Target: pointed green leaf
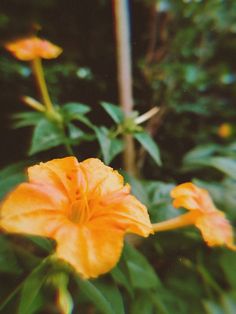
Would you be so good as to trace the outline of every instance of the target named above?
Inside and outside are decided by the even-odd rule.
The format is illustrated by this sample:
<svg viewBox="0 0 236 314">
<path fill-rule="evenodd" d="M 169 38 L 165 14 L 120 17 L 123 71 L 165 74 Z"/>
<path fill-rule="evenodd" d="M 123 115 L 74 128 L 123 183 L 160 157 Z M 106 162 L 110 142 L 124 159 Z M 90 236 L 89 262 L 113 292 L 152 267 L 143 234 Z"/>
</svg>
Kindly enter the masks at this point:
<svg viewBox="0 0 236 314">
<path fill-rule="evenodd" d="M 147 292 L 146 294 L 142 292 L 143 293 L 139 294 L 137 300 L 131 305 L 130 314 L 153 314 L 153 307 L 154 307 L 149 297 L 149 295 Z"/>
<path fill-rule="evenodd" d="M 12 116 L 13 122 L 12 124 L 13 128 L 19 128 L 29 126 L 33 126 L 37 124 L 42 118 L 43 117 L 43 113 L 34 111 L 30 111 L 28 112 L 24 112 L 16 113 L 13 115 Z"/>
<path fill-rule="evenodd" d="M 132 287 L 126 275 L 123 271 L 119 265 L 116 266 L 116 267 L 112 269 L 111 274 L 111 275 L 115 282 L 116 282 L 120 285 L 126 288 L 126 289 L 133 298 L 134 293 L 133 292 Z"/>
<path fill-rule="evenodd" d="M 69 138 L 72 140 L 74 140 L 82 138 L 85 134 L 82 130 L 73 124 L 72 123 L 68 123 L 67 127 L 68 127 Z"/>
<path fill-rule="evenodd" d="M 64 105 L 60 108 L 63 116 L 66 121 L 69 121 L 77 119 L 77 117 L 82 115 L 82 116 L 89 112 L 91 110 L 89 106 L 80 103 L 76 103 L 72 102 Z"/>
<path fill-rule="evenodd" d="M 106 164 L 110 164 L 110 163 L 123 149 L 123 142 L 120 140 L 115 138 L 115 139 L 110 138 L 109 134 L 109 130 L 107 128 L 103 127 L 97 128 L 98 127 L 94 128 L 96 134 L 100 145 L 104 161 Z"/>
<path fill-rule="evenodd" d="M 21 314 L 27 314 L 31 313 L 29 311 L 34 302 L 37 297 L 39 292 L 46 280 L 48 276 L 50 266 L 44 259 L 43 263 L 42 261 L 39 266 L 37 266 L 27 278 L 24 282 L 24 284 L 22 288 L 19 306 L 18 313 Z"/>
<path fill-rule="evenodd" d="M 157 145 L 150 135 L 148 133 L 144 132 L 137 132 L 139 133 L 135 133 L 134 136 L 136 139 L 145 149 L 159 166 L 161 165 L 161 162 L 159 149 Z"/>
<path fill-rule="evenodd" d="M 220 260 L 220 264 L 226 278 L 229 284 L 232 288 L 232 289 L 236 289 L 236 273 L 234 267 L 229 267 L 229 265 L 235 265 L 236 263 L 236 256 L 235 252 L 230 251 L 226 251 L 221 255 Z"/>
<path fill-rule="evenodd" d="M 226 157 L 216 156 L 218 157 L 212 157 L 201 159 L 196 159 L 185 162 L 184 168 L 185 170 L 192 169 L 197 169 L 205 167 L 211 167 L 216 169 L 220 171 L 226 175 L 234 179 L 236 179 L 236 160 L 232 158 Z"/>
<path fill-rule="evenodd" d="M 186 154 L 183 161 L 185 163 L 191 162 L 193 160 L 197 160 L 209 157 L 213 154 L 218 150 L 220 146 L 216 144 L 209 143 L 207 144 L 198 146 L 193 149 Z"/>
<path fill-rule="evenodd" d="M 0 199 L 2 198 L 12 189 L 18 184 L 22 182 L 26 179 L 26 177 L 23 170 L 25 168 L 26 164 L 25 162 L 19 162 L 19 163 L 8 166 L 4 168 L 0 171 Z"/>
<path fill-rule="evenodd" d="M 80 289 L 86 296 L 96 307 L 102 314 L 116 314 L 113 309 L 111 304 L 109 301 L 95 285 L 91 282 L 90 281 L 81 279 L 77 277 L 76 280 Z"/>
<path fill-rule="evenodd" d="M 33 134 L 31 145 L 29 152 L 29 156 L 39 152 L 44 151 L 62 144 L 66 141 L 63 134 L 60 128 L 54 123 L 50 121 L 45 119 L 41 119 L 35 128 Z"/>
<path fill-rule="evenodd" d="M 117 106 L 109 103 L 103 102 L 101 104 L 104 109 L 109 115 L 113 120 L 115 122 L 118 124 L 122 123 L 124 119 L 124 115 L 120 108 Z"/>
<path fill-rule="evenodd" d="M 6 237 L 2 236 L 0 238 L 0 272 L 15 274 L 15 275 L 21 273 L 21 269 L 19 267 L 16 256 L 15 255 L 10 242 Z"/>
<path fill-rule="evenodd" d="M 100 291 L 103 295 L 109 302 L 111 304 L 112 308 L 116 314 L 125 314 L 123 301 L 119 290 L 114 282 L 110 283 L 104 283 L 100 281 L 96 281 L 94 284 Z"/>
<path fill-rule="evenodd" d="M 124 259 L 127 265 L 129 272 L 131 282 L 133 287 L 135 288 L 144 289 L 148 289 L 156 287 L 161 285 L 159 278 L 158 278 L 156 273 L 146 258 L 134 248 L 129 245 L 125 245 L 124 250 Z"/>
</svg>

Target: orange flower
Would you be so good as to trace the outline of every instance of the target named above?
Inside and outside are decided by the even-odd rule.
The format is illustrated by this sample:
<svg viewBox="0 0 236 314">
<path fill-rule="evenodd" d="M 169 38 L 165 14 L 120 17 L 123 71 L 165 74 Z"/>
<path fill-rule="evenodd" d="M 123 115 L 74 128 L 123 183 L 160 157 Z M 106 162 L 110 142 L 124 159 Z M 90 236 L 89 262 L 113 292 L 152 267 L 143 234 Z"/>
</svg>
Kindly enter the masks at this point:
<svg viewBox="0 0 236 314">
<path fill-rule="evenodd" d="M 130 232 L 146 237 L 153 231 L 146 208 L 135 197 L 130 194 L 130 187 L 123 182 L 123 177 L 111 168 L 105 165 L 98 159 L 91 158 L 79 163 L 75 157 L 66 158 L 58 159 L 30 167 L 28 171 L 29 182 L 20 184 L 4 201 L 1 209 L 0 226 L 8 232 L 31 234 L 53 238 L 57 242 L 56 252 L 57 256 L 71 264 L 84 278 L 95 277 L 112 269 L 118 261 L 123 247 L 123 240 L 125 233 Z"/>
<path fill-rule="evenodd" d="M 231 226 L 224 213 L 216 208 L 208 192 L 205 190 L 189 182 L 187 183 L 183 183 L 176 187 L 171 191 L 171 195 L 174 199 L 173 206 L 177 208 L 182 207 L 189 210 L 190 212 L 167 221 L 166 221 L 152 225 L 155 231 L 161 231 L 185 226 L 194 224 L 198 228 L 199 228 L 205 241 L 210 246 L 226 245 L 230 249 L 236 250 L 236 247 L 233 242 L 233 231 Z"/>
<path fill-rule="evenodd" d="M 227 138 L 231 136 L 232 134 L 232 128 L 230 124 L 228 123 L 222 123 L 219 127 L 217 132 L 220 137 L 223 138 Z"/>
<path fill-rule="evenodd" d="M 17 58 L 24 61 L 29 61 L 38 58 L 50 59 L 58 57 L 61 54 L 62 50 L 61 48 L 57 46 L 46 40 L 41 39 L 35 36 L 25 38 L 10 42 L 5 45 L 5 48 L 8 50 Z"/>
</svg>

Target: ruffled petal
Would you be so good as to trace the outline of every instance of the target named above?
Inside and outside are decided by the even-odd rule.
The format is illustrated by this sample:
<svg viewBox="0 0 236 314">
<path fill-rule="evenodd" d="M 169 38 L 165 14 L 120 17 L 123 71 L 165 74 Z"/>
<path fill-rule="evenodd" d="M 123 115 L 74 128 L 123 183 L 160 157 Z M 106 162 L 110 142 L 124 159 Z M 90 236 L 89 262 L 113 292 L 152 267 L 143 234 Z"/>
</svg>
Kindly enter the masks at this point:
<svg viewBox="0 0 236 314">
<path fill-rule="evenodd" d="M 120 191 L 116 193 L 111 193 L 111 195 L 101 200 L 100 203 L 101 209 L 97 210 L 95 215 L 91 217 L 91 221 L 95 220 L 95 219 L 99 220 L 104 217 L 109 218 L 111 222 L 113 221 L 118 227 L 126 232 L 131 232 L 137 234 L 141 236 L 146 237 L 153 232 L 152 227 L 148 213 L 147 208 L 132 195 L 129 194 L 130 187 L 127 185 Z"/>
<path fill-rule="evenodd" d="M 35 37 L 30 37 L 28 38 L 18 39 L 18 40 L 10 42 L 9 43 L 5 45 L 5 48 L 11 52 L 14 56 L 20 60 L 24 61 L 28 61 L 32 60 L 36 58 L 42 58 L 49 59 L 58 57 L 61 54 L 62 50 L 61 48 L 55 45 L 48 41 Z"/>
<path fill-rule="evenodd" d="M 201 212 L 201 208 L 198 203 L 193 197 L 189 196 L 181 195 L 183 196 L 178 196 L 177 198 L 173 200 L 173 205 L 175 208 L 179 208 L 181 207 L 190 210 L 200 210 Z"/>
<path fill-rule="evenodd" d="M 217 211 L 203 215 L 200 216 L 197 220 L 195 224 L 200 230 L 204 239 L 210 247 L 211 246 L 218 246 L 225 245 L 231 249 L 236 250 L 236 247 L 234 243 L 233 236 L 233 231 L 231 226 L 229 222 L 225 217 L 224 213 L 218 210 Z"/>
<path fill-rule="evenodd" d="M 69 223 L 58 230 L 56 237 L 58 245 L 56 251 L 57 256 L 72 265 L 79 274 L 84 278 L 94 278 L 112 269 L 118 261 L 120 257 L 123 245 L 124 231 L 119 229 L 119 226 L 113 226 L 109 219 L 101 224 L 90 224 L 80 227 L 73 224 Z"/>
<path fill-rule="evenodd" d="M 70 200 L 73 200 L 75 196 L 75 192 L 78 187 L 79 189 L 78 182 L 78 172 L 79 168 L 78 167 L 79 163 L 75 157 L 68 157 L 60 159 L 54 159 L 45 163 L 41 163 L 38 165 L 33 166 L 28 168 L 29 181 L 33 183 L 45 185 L 52 185 L 57 189 L 62 191 L 67 195 Z"/>
<path fill-rule="evenodd" d="M 192 183 L 191 182 L 187 182 L 179 185 L 172 190 L 171 193 L 171 197 L 174 198 L 173 205 L 173 206 L 177 208 L 182 207 L 189 210 L 198 210 L 202 212 L 209 212 L 217 210 L 213 203 L 209 194 L 206 190 L 198 187 Z"/>
<path fill-rule="evenodd" d="M 196 193 L 196 186 L 190 182 L 186 182 L 179 185 L 172 189 L 170 194 L 172 198 L 177 198 L 183 196 L 194 197 Z"/>
<path fill-rule="evenodd" d="M 38 44 L 38 48 L 37 52 L 39 57 L 46 59 L 49 59 L 56 58 L 62 53 L 62 49 L 59 47 L 46 40 L 38 39 L 39 40 Z"/>
<path fill-rule="evenodd" d="M 114 170 L 110 167 L 105 165 L 103 162 L 98 159 L 94 158 L 90 158 L 80 163 L 80 168 L 84 175 L 88 184 L 87 188 L 89 193 L 98 193 L 103 195 L 108 194 L 114 191 L 120 190 L 123 186 L 124 182 L 123 178 L 118 172 Z"/>
<path fill-rule="evenodd" d="M 3 203 L 0 213 L 0 226 L 8 232 L 27 233 L 44 236 L 50 236 L 51 223 L 54 224 L 59 219 L 64 216 L 65 209 L 68 205 L 67 199 L 65 197 L 60 191 L 49 186 L 43 186 L 27 183 L 22 183 L 13 192 L 9 194 Z"/>
</svg>

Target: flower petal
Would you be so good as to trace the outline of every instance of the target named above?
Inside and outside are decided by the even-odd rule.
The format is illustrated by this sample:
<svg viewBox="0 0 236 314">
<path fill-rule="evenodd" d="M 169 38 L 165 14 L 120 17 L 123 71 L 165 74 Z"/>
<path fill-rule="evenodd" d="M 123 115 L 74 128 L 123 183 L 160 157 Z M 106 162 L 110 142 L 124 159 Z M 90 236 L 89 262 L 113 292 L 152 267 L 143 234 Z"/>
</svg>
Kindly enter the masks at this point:
<svg viewBox="0 0 236 314">
<path fill-rule="evenodd" d="M 214 246 L 225 245 L 231 249 L 232 249 L 236 250 L 236 246 L 234 245 L 233 236 L 233 231 L 231 226 L 229 222 L 225 217 L 224 213 L 218 210 L 217 211 L 203 215 L 200 216 L 197 220 L 195 224 L 200 230 L 204 239 L 207 243 L 210 246 Z"/>
<path fill-rule="evenodd" d="M 103 217 L 109 217 L 110 221 L 114 223 L 126 232 L 131 232 L 139 235 L 145 237 L 149 235 L 153 232 L 152 227 L 148 213 L 147 208 L 132 195 L 129 194 L 130 187 L 126 186 L 120 191 L 120 197 L 111 196 L 103 199 L 100 203 L 101 209 L 96 213 L 96 217 L 92 216 L 91 220 L 100 219 Z M 119 193 L 112 193 L 117 195 Z"/>
<path fill-rule="evenodd" d="M 88 185 L 88 192 L 92 193 L 96 191 L 97 188 L 102 195 L 107 194 L 114 191 L 120 190 L 123 186 L 124 182 L 123 178 L 118 172 L 114 170 L 110 167 L 105 165 L 103 162 L 98 159 L 94 158 L 90 158 L 80 163 L 80 167 L 82 171 L 83 171 L 87 181 Z"/>
<path fill-rule="evenodd" d="M 175 208 L 179 208 L 182 207 L 189 210 L 200 210 L 201 212 L 201 208 L 198 203 L 193 197 L 189 196 L 182 195 L 173 200 L 173 205 Z"/>
<path fill-rule="evenodd" d="M 186 182 L 179 185 L 172 189 L 171 193 L 170 194 L 172 198 L 177 198 L 184 195 L 185 196 L 194 197 L 196 193 L 196 189 L 195 185 L 190 182 Z"/>
<path fill-rule="evenodd" d="M 173 206 L 177 208 L 182 207 L 189 210 L 198 210 L 202 212 L 209 212 L 217 210 L 208 192 L 204 189 L 198 187 L 192 183 L 191 182 L 187 182 L 179 185 L 176 187 L 171 191 L 171 195 L 174 199 L 173 204 Z"/>
<path fill-rule="evenodd" d="M 50 232 L 51 224 L 64 215 L 64 210 L 68 205 L 67 200 L 61 192 L 49 186 L 43 186 L 27 183 L 22 183 L 13 192 L 8 195 L 1 208 L 0 217 L 0 226 L 9 232 L 14 232 L 29 233 L 44 236 L 50 236 Z"/>
<path fill-rule="evenodd" d="M 38 165 L 33 166 L 28 168 L 29 181 L 33 183 L 45 185 L 51 185 L 58 189 L 64 191 L 67 195 L 70 200 L 78 185 L 78 167 L 79 163 L 75 157 L 67 157 L 60 159 L 54 159 L 45 163 L 41 163 Z"/>
<path fill-rule="evenodd" d="M 49 59 L 58 57 L 61 54 L 62 50 L 61 48 L 55 45 L 48 41 L 35 37 L 28 37 L 30 38 L 25 38 L 16 40 L 8 43 L 4 47 L 11 52 L 14 56 L 20 60 L 24 61 L 28 61 L 32 60 L 36 58 L 42 58 Z"/>
<path fill-rule="evenodd" d="M 120 257 L 123 244 L 124 231 L 114 226 L 112 227 L 109 219 L 101 224 L 91 224 L 79 227 L 73 224 L 68 222 L 68 224 L 59 229 L 55 236 L 58 244 L 56 251 L 57 256 L 72 265 L 83 278 L 94 278 L 101 274 L 105 273 L 112 269 L 116 264 Z"/>
</svg>

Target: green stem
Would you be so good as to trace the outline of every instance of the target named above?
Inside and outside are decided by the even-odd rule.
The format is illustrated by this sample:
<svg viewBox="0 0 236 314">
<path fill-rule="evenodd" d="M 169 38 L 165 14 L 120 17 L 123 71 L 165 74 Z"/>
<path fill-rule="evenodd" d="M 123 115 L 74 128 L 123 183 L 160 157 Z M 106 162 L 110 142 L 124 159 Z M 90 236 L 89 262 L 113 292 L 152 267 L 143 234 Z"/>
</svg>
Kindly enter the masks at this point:
<svg viewBox="0 0 236 314">
<path fill-rule="evenodd" d="M 216 293 L 221 294 L 222 294 L 222 290 L 220 286 L 217 283 L 212 277 L 208 271 L 206 271 L 206 270 L 202 265 L 198 265 L 197 268 L 197 270 L 202 278 L 206 285 L 206 287 L 211 287 Z"/>
<path fill-rule="evenodd" d="M 42 65 L 41 59 L 40 58 L 36 58 L 32 60 L 32 66 L 33 72 L 35 76 L 39 91 L 41 95 L 42 100 L 48 112 L 54 112 L 53 104 L 52 104 L 48 91 L 44 75 Z"/>
<path fill-rule="evenodd" d="M 75 155 L 73 151 L 72 147 L 69 142 L 66 134 L 65 124 L 64 123 L 60 123 L 60 125 L 59 125 L 63 134 L 64 140 L 64 145 L 66 150 L 68 154 L 73 156 Z"/>
</svg>

